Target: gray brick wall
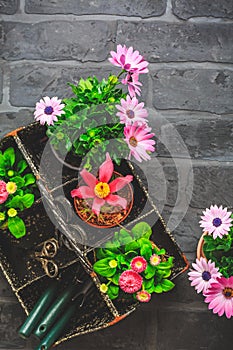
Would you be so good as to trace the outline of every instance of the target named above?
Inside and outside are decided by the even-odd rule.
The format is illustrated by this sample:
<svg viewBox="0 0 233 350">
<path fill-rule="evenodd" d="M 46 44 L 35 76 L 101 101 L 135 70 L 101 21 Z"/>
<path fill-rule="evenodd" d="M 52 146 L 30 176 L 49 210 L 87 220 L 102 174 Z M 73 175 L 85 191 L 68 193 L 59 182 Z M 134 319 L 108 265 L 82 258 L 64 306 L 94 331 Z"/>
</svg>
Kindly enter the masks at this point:
<svg viewBox="0 0 233 350">
<path fill-rule="evenodd" d="M 71 94 L 66 82 L 95 74 L 99 77 L 106 76 L 113 69 L 107 59 L 109 51 L 115 48 L 117 43 L 133 45 L 150 61 L 150 74 L 143 77 L 143 99 L 148 107 L 157 111 L 149 117 L 158 138 L 156 157 L 152 161 L 144 165 L 154 185 L 151 192 L 153 198 L 163 210 L 163 214 L 174 230 L 174 235 L 181 248 L 192 262 L 195 257 L 196 246 L 201 233 L 198 223 L 202 210 L 213 203 L 233 207 L 232 183 L 233 179 L 233 30 L 233 0 L 130 0 L 111 1 L 101 0 L 90 1 L 72 0 L 0 0 L 1 23 L 0 28 L 0 50 L 1 54 L 0 81 L 0 133 L 2 137 L 10 130 L 33 121 L 33 108 L 38 99 L 45 94 L 63 96 Z M 185 274 L 177 278 L 177 286 L 171 294 L 155 296 L 150 304 L 140 307 L 137 312 L 116 326 L 94 334 L 80 337 L 60 346 L 59 349 L 77 349 L 90 350 L 98 348 L 105 350 L 123 349 L 134 350 L 194 350 L 203 349 L 214 350 L 232 347 L 232 333 L 229 320 L 219 318 L 208 311 L 202 300 L 190 287 Z M 31 340 L 26 342 L 18 338 L 16 331 L 24 316 L 12 292 L 2 276 L 0 282 L 0 348 L 32 350 L 36 343 Z M 191 161 L 193 170 L 193 191 L 190 186 L 191 175 L 186 170 Z M 183 140 L 183 145 L 174 135 L 174 128 Z M 188 210 L 181 222 L 183 211 L 188 205 Z M 179 185 L 179 173 L 183 181 Z"/>
</svg>

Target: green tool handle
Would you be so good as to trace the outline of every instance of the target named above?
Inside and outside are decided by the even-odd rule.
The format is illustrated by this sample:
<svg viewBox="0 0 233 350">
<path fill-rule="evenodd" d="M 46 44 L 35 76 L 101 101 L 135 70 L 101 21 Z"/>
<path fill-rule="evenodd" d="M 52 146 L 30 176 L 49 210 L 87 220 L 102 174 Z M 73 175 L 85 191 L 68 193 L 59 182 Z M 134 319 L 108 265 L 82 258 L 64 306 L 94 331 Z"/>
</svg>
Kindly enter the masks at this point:
<svg viewBox="0 0 233 350">
<path fill-rule="evenodd" d="M 56 284 L 51 286 L 50 286 L 39 299 L 33 309 L 30 313 L 23 325 L 20 328 L 18 332 L 21 337 L 25 338 L 29 337 L 41 319 L 53 300 L 56 293 L 57 288 Z"/>
<path fill-rule="evenodd" d="M 75 290 L 76 286 L 72 286 L 72 287 L 62 292 L 54 302 L 36 328 L 34 332 L 34 335 L 40 339 L 42 339 L 49 330 L 51 327 L 62 313 L 67 304 L 70 302 Z"/>
<path fill-rule="evenodd" d="M 44 338 L 39 345 L 35 350 L 48 350 L 56 341 L 67 326 L 67 325 L 69 321 L 76 311 L 78 306 L 80 306 L 80 300 L 76 301 L 76 299 L 65 312 L 58 320 Z"/>
</svg>

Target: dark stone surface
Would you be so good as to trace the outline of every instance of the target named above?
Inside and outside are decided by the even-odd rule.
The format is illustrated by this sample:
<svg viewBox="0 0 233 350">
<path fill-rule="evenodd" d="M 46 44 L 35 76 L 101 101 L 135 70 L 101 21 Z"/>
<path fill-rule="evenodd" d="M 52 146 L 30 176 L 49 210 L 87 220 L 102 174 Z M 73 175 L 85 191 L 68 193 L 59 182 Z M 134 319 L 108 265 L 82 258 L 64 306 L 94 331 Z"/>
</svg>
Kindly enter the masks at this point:
<svg viewBox="0 0 233 350">
<path fill-rule="evenodd" d="M 156 149 L 158 156 L 165 157 L 174 157 L 185 158 L 190 157 L 196 159 L 233 161 L 233 144 L 232 140 L 233 126 L 233 115 L 217 115 L 206 113 L 195 112 L 189 111 L 185 112 L 169 111 L 157 111 L 152 109 L 150 112 L 150 125 L 155 133 L 157 142 Z M 230 100 L 226 103 L 230 105 Z"/>
<path fill-rule="evenodd" d="M 233 113 L 233 106 L 231 102 L 233 97 L 233 72 L 229 70 L 201 69 L 172 69 L 160 69 L 152 76 L 153 80 L 154 107 L 160 109 L 176 109 L 204 111 L 208 111 L 214 113 Z"/>
<path fill-rule="evenodd" d="M 23 126 L 31 123 L 34 121 L 33 110 L 23 109 L 18 112 L 10 112 L 0 113 L 0 138 L 1 138 L 6 134 L 11 131 L 21 126 Z"/>
<path fill-rule="evenodd" d="M 233 0 L 204 0 L 206 1 L 200 0 L 172 0 L 173 12 L 176 16 L 182 19 L 187 19 L 193 17 L 210 17 L 208 16 L 219 18 L 228 18 L 233 19 Z"/>
<path fill-rule="evenodd" d="M 140 51 L 150 62 L 191 61 L 197 61 L 202 62 L 206 61 L 217 62 L 233 62 L 232 48 L 233 44 L 233 24 L 211 23 L 196 23 L 198 24 L 184 22 L 180 23 L 173 23 L 149 21 L 134 22 L 119 21 L 117 32 L 117 43 L 126 43 L 126 46 L 132 45 Z"/>
<path fill-rule="evenodd" d="M 93 21 L 48 21 L 37 23 L 33 23 L 3 22 L 0 29 L 3 34 L 3 42 L 0 51 L 2 57 L 8 60 L 31 59 L 39 59 L 56 61 L 59 60 L 76 60 L 84 62 L 89 61 L 102 61 L 106 59 L 112 46 L 111 42 L 114 37 L 114 23 L 101 21 Z"/>
<path fill-rule="evenodd" d="M 19 304 L 15 302 L 9 301 L 11 300 L 5 301 L 1 300 L 0 303 L 0 349 L 26 349 L 26 342 L 22 339 L 21 339 L 17 333 L 17 329 L 22 323 L 25 317 L 25 315 L 22 310 Z"/>
<path fill-rule="evenodd" d="M 19 0 L 0 0 L 0 14 L 9 14 L 7 15 L 15 14 L 17 12 L 19 5 Z"/>
<path fill-rule="evenodd" d="M 120 0 L 116 2 L 115 0 L 106 1 L 100 0 L 91 1 L 89 0 L 85 1 L 77 0 L 69 0 L 67 3 L 62 0 L 39 0 L 26 0 L 25 12 L 32 13 L 53 14 L 51 13 L 62 14 L 89 15 L 94 14 L 106 14 L 124 16 L 138 16 L 144 18 L 162 15 L 166 9 L 166 0 L 147 0 L 143 1 L 136 0 L 132 1 L 126 0 Z"/>
<path fill-rule="evenodd" d="M 3 72 L 1 68 L 0 69 L 0 104 L 2 102 L 3 94 Z"/>
<path fill-rule="evenodd" d="M 36 64 L 23 64 L 17 65 L 11 70 L 10 89 L 10 101 L 12 105 L 19 106 L 28 106 L 33 107 L 40 98 L 47 95 L 51 97 L 54 96 L 59 96 L 59 98 L 65 98 L 73 95 L 71 89 L 67 84 L 67 82 L 77 83 L 81 77 L 85 79 L 89 76 L 96 75 L 98 79 L 106 78 L 111 74 L 119 74 L 120 70 L 115 68 L 114 66 L 92 67 L 89 64 L 84 67 L 67 67 L 60 65 L 39 64 L 35 63 Z M 145 98 L 148 90 L 148 77 L 145 74 L 140 80 L 143 82 L 145 87 L 142 92 L 142 99 Z M 122 85 L 123 90 L 126 87 Z"/>
</svg>

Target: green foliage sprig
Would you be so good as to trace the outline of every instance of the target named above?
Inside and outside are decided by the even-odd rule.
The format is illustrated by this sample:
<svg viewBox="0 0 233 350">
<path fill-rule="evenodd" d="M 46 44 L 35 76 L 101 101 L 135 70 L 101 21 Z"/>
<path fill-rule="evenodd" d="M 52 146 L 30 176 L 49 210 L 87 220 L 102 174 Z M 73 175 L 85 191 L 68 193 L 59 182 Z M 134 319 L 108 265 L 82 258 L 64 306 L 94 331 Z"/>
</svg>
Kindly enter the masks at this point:
<svg viewBox="0 0 233 350">
<path fill-rule="evenodd" d="M 116 109 L 115 104 L 120 102 L 121 98 L 125 98 L 126 95 L 121 89 L 117 88 L 118 80 L 116 76 L 110 75 L 108 80 L 104 79 L 100 81 L 95 77 L 89 77 L 85 80 L 81 78 L 77 85 L 69 83 L 75 96 L 71 98 L 61 101 L 65 104 L 64 111 L 65 113 L 60 116 L 58 121 L 52 126 L 48 126 L 47 133 L 55 150 L 64 155 L 71 151 L 76 155 L 82 157 L 88 153 L 85 167 L 91 170 L 91 163 L 98 164 L 104 161 L 103 156 L 106 154 L 110 139 L 120 139 L 113 144 L 115 149 L 111 157 L 117 162 L 119 162 L 119 153 L 124 157 L 123 149 L 127 155 L 128 148 L 122 140 L 123 136 L 123 125 L 119 123 L 119 118 L 116 117 Z M 93 152 L 89 152 L 92 148 Z"/>
<path fill-rule="evenodd" d="M 229 233 L 221 238 L 217 237 L 215 240 L 212 235 L 204 235 L 204 241 L 203 250 L 205 255 L 207 259 L 213 261 L 218 268 L 221 273 L 224 277 L 228 278 L 233 275 L 233 225 L 230 229 Z M 233 215 L 231 217 L 233 220 Z"/>
<path fill-rule="evenodd" d="M 9 188 L 12 187 L 13 191 L 7 190 L 9 191 L 7 199 L 4 203 L 0 204 L 0 229 L 6 229 L 7 227 L 14 237 L 20 238 L 26 234 L 26 229 L 25 224 L 18 214 L 18 212 L 22 211 L 26 208 L 30 208 L 34 202 L 35 198 L 33 193 L 37 187 L 35 184 L 36 180 L 34 175 L 28 171 L 28 165 L 19 152 L 15 152 L 14 147 L 10 147 L 3 152 L 0 151 L 0 173 L 1 181 L 4 181 Z"/>
<path fill-rule="evenodd" d="M 173 263 L 173 257 L 168 257 L 164 248 L 160 249 L 149 240 L 152 233 L 151 227 L 145 222 L 140 222 L 134 226 L 130 232 L 122 229 L 114 234 L 114 238 L 105 244 L 104 248 L 98 248 L 96 251 L 96 256 L 97 260 L 93 266 L 95 272 L 101 276 L 101 279 L 108 295 L 112 299 L 116 299 L 122 292 L 119 285 L 119 279 L 122 273 L 123 272 L 131 269 L 131 263 L 134 258 L 140 256 L 146 260 L 147 264 L 146 269 L 139 274 L 143 277 L 142 289 L 150 294 L 166 292 L 170 290 L 174 287 L 174 283 L 168 279 L 171 274 Z M 150 257 L 155 254 L 159 257 L 160 261 L 155 267 L 150 262 Z M 132 297 L 136 298 L 136 293 L 134 293 Z"/>
</svg>

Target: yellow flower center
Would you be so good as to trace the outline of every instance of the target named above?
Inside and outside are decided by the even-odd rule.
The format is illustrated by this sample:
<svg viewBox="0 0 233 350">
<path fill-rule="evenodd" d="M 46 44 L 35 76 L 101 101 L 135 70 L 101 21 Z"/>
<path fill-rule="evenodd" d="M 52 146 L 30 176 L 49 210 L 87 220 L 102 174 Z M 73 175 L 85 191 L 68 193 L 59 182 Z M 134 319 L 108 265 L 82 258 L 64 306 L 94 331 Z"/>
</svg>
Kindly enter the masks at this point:
<svg viewBox="0 0 233 350">
<path fill-rule="evenodd" d="M 17 187 L 16 183 L 12 182 L 8 182 L 6 185 L 6 189 L 9 194 L 12 194 L 16 192 L 17 188 Z"/>
<path fill-rule="evenodd" d="M 142 262 L 138 261 L 137 263 L 136 261 L 136 267 L 141 268 L 142 266 Z"/>
<path fill-rule="evenodd" d="M 135 137 L 133 135 L 131 138 L 130 136 L 129 142 L 131 146 L 136 147 L 138 143 Z"/>
<path fill-rule="evenodd" d="M 11 217 L 15 217 L 17 215 L 17 211 L 13 208 L 10 208 L 7 212 L 8 216 Z"/>
<path fill-rule="evenodd" d="M 139 293 L 140 300 L 143 301 L 148 299 L 148 295 L 142 291 Z"/>
<path fill-rule="evenodd" d="M 113 259 L 113 260 L 110 261 L 109 264 L 110 267 L 113 268 L 117 267 L 117 261 Z"/>
<path fill-rule="evenodd" d="M 109 194 L 110 192 L 110 188 L 108 184 L 103 182 L 100 182 L 95 186 L 94 191 L 95 195 L 99 198 L 106 198 Z"/>
</svg>

